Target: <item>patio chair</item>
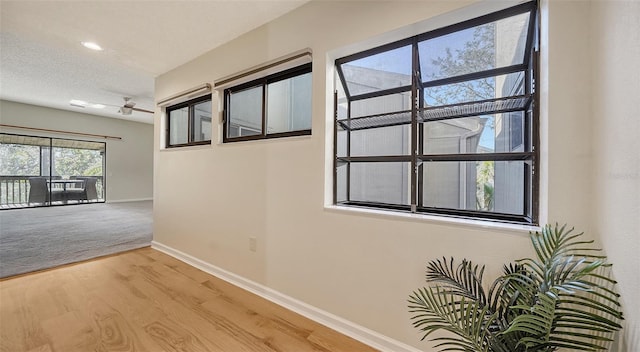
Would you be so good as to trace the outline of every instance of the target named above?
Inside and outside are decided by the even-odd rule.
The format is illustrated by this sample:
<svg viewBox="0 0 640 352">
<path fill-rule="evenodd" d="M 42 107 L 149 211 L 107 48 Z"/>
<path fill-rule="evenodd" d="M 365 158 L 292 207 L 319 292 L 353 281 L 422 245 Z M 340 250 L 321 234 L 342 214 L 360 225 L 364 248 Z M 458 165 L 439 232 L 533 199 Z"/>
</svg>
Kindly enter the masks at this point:
<svg viewBox="0 0 640 352">
<path fill-rule="evenodd" d="M 76 188 L 68 189 L 66 195 L 68 200 L 89 201 L 98 199 L 96 185 L 97 179 L 93 177 L 84 177 L 76 176 L 75 180 L 76 179 L 85 181 L 82 188 Z"/>
<path fill-rule="evenodd" d="M 71 184 L 72 188 L 83 188 L 83 182 L 79 182 Z M 79 176 L 70 176 L 69 179 L 72 180 L 79 180 L 83 177 Z"/>
<path fill-rule="evenodd" d="M 84 186 L 86 199 L 89 200 L 98 200 L 97 188 L 96 187 L 97 179 L 92 177 L 88 178 L 85 178 L 85 182 Z"/>
<path fill-rule="evenodd" d="M 51 192 L 47 184 L 47 177 L 33 177 L 29 178 L 30 190 L 29 188 L 28 204 L 37 203 L 44 205 L 52 200 L 53 201 L 59 201 L 63 199 L 63 195 L 61 190 L 52 189 Z"/>
</svg>

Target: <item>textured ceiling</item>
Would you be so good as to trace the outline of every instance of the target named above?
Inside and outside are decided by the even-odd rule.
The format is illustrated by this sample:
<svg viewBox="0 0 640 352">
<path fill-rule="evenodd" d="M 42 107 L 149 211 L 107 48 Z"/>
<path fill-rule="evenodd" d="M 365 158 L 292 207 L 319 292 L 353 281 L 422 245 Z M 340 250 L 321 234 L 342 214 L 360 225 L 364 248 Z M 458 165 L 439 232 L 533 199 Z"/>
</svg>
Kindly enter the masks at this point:
<svg viewBox="0 0 640 352">
<path fill-rule="evenodd" d="M 244 1 L 227 0 L 207 1 L 121 1 L 113 0 L 91 1 L 0 1 L 0 99 L 143 122 L 152 123 L 152 114 L 136 112 L 129 116 L 120 115 L 117 108 L 123 104 L 123 96 L 132 97 L 138 108 L 154 110 L 153 91 L 155 77 L 288 12 L 308 1 L 307 0 L 275 1 L 264 0 Z M 73 99 L 108 105 L 105 109 L 79 108 L 68 104 Z M 105 51 L 92 51 L 81 46 L 81 41 L 92 41 L 101 45 Z"/>
</svg>

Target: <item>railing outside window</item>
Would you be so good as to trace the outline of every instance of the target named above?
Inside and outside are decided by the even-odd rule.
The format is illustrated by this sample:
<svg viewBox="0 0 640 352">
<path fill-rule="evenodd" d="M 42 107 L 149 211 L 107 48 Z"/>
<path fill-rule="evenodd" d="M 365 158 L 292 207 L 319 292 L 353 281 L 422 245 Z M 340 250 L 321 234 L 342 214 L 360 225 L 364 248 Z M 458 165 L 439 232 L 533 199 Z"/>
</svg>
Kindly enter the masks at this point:
<svg viewBox="0 0 640 352">
<path fill-rule="evenodd" d="M 0 176 L 0 208 L 4 209 L 13 208 L 21 208 L 29 206 L 29 197 L 30 187 L 29 178 L 38 177 L 37 174 L 33 176 Z M 103 202 L 105 198 L 104 197 L 103 176 L 95 176 L 96 180 L 96 184 L 97 198 L 91 201 L 96 202 Z"/>
</svg>

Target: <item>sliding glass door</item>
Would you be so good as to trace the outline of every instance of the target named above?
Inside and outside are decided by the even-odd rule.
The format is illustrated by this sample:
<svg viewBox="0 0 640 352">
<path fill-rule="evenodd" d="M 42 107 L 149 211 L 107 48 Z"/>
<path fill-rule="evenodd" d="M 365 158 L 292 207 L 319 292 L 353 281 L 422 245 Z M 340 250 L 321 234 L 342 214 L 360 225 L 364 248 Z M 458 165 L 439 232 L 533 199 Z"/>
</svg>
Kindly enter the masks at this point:
<svg viewBox="0 0 640 352">
<path fill-rule="evenodd" d="M 0 137 L 0 209 L 6 209 L 30 207 L 105 202 L 105 161 L 106 143 L 87 141 L 8 134 L 2 133 Z"/>
</svg>

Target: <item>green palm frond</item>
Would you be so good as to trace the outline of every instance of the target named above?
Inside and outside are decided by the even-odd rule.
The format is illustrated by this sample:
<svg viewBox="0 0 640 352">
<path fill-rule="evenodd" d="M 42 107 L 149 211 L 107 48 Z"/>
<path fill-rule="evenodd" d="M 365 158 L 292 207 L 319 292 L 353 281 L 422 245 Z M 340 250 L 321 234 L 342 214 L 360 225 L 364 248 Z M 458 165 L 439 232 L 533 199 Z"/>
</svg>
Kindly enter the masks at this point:
<svg viewBox="0 0 640 352">
<path fill-rule="evenodd" d="M 502 334 L 508 334 L 514 332 L 522 332 L 528 335 L 520 339 L 519 344 L 523 344 L 528 348 L 537 345 L 545 345 L 549 340 L 549 338 L 555 316 L 555 306 L 557 299 L 551 295 L 539 293 L 536 302 L 533 306 L 523 305 L 515 306 L 511 308 L 523 310 L 511 323 L 511 326 Z"/>
<path fill-rule="evenodd" d="M 429 262 L 427 266 L 427 271 L 426 278 L 427 282 L 432 282 L 437 283 L 444 289 L 449 290 L 454 294 L 478 301 L 483 305 L 487 303 L 486 295 L 482 286 L 483 275 L 485 270 L 484 266 L 480 267 L 467 260 L 463 260 L 457 267 L 454 264 L 454 259 L 452 258 L 448 261 L 443 256 L 442 260 L 438 259 Z"/>
<path fill-rule="evenodd" d="M 558 348 L 571 348 L 586 351 L 604 350 L 613 333 L 621 328 L 618 322 L 622 317 L 620 310 L 619 295 L 607 287 L 616 283 L 599 272 L 606 266 L 605 257 L 593 254 L 596 249 L 586 247 L 593 242 L 578 240 L 582 233 L 573 235 L 573 229 L 566 231 L 564 226 L 552 228 L 546 225 L 541 233 L 532 234 L 531 239 L 538 259 L 527 258 L 517 261 L 526 271 L 507 275 L 514 284 L 514 290 L 522 294 L 512 309 L 519 309 L 521 314 L 513 320 L 504 334 L 515 332 L 525 332 L 531 335 L 520 340 L 528 348 L 554 350 Z M 535 296 L 531 295 L 531 290 L 528 283 L 537 283 Z"/>
<path fill-rule="evenodd" d="M 475 265 L 466 260 L 456 266 L 453 259 L 443 258 L 429 262 L 427 266 L 427 282 L 437 285 L 415 291 L 410 297 L 409 306 L 414 326 L 424 333 L 423 340 L 438 330 L 444 330 L 458 336 L 434 338 L 440 351 L 548 352 L 563 348 L 584 351 L 602 351 L 612 342 L 613 333 L 621 328 L 620 322 L 623 318 L 619 301 L 620 297 L 615 288 L 616 282 L 610 278 L 610 266 L 596 248 L 592 248 L 593 242 L 581 240 L 582 233 L 575 233 L 564 226 L 547 226 L 540 232 L 530 234 L 536 257 L 522 259 L 503 267 L 503 275 L 497 278 L 486 292 L 482 284 L 484 266 Z"/>
<path fill-rule="evenodd" d="M 508 266 L 504 266 L 503 270 L 504 274 L 496 279 L 489 291 L 489 299 L 492 307 L 510 307 L 514 306 L 519 302 L 532 302 L 537 292 L 537 288 L 539 285 L 539 281 L 535 275 L 533 275 L 520 264 L 511 264 Z"/>
<path fill-rule="evenodd" d="M 553 228 L 549 225 L 545 225 L 540 232 L 531 233 L 530 237 L 540 263 L 550 262 L 559 257 L 564 256 L 570 256 L 570 255 L 589 258 L 606 258 L 603 256 L 598 256 L 590 253 L 601 251 L 599 249 L 589 247 L 594 241 L 582 241 L 576 240 L 585 233 L 573 233 L 573 228 L 566 230 L 566 224 L 560 227 L 556 224 Z"/>
<path fill-rule="evenodd" d="M 436 286 L 423 288 L 416 291 L 410 296 L 409 303 L 410 312 L 416 314 L 411 318 L 414 326 L 424 333 L 423 340 L 436 331 L 441 329 L 457 335 L 459 338 L 445 337 L 440 337 L 432 339 L 437 343 L 436 347 L 444 351 L 492 352 L 489 339 L 492 335 L 488 328 L 497 317 L 496 313 L 491 314 L 486 306 L 474 300 L 460 296 Z"/>
</svg>

